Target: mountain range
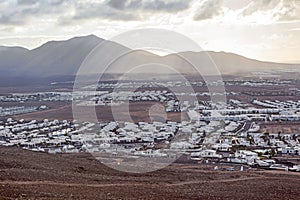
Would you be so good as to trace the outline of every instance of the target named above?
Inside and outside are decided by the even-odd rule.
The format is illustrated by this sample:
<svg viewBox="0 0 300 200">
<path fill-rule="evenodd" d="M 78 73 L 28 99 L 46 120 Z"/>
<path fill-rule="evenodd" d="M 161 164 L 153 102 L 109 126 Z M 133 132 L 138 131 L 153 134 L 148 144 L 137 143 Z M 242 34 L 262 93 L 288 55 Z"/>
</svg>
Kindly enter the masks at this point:
<svg viewBox="0 0 300 200">
<path fill-rule="evenodd" d="M 31 50 L 21 47 L 10 47 L 0 46 L 0 70 L 1 76 L 12 77 L 40 77 L 63 76 L 72 76 L 76 74 L 82 62 L 96 46 L 105 40 L 93 35 L 77 37 L 64 41 L 50 41 L 37 48 Z M 159 63 L 163 65 L 171 66 L 178 71 L 182 73 L 194 73 L 192 68 L 187 66 L 191 64 L 181 57 L 187 58 L 188 61 L 202 65 L 207 69 L 211 68 L 212 63 L 215 63 L 221 74 L 233 74 L 242 73 L 247 74 L 255 71 L 282 70 L 290 69 L 300 71 L 300 64 L 285 64 L 281 63 L 265 62 L 247 58 L 233 53 L 205 51 L 199 52 L 182 52 L 178 54 L 171 54 L 164 56 L 159 56 L 149 52 L 138 50 L 130 53 L 111 64 L 110 69 L 106 72 L 115 73 L 122 73 L 129 69 L 129 65 L 135 66 L 146 63 Z M 102 59 L 106 60 L 107 54 L 129 51 L 130 49 L 117 43 L 106 41 L 110 49 L 102 55 L 97 55 L 100 63 Z M 206 62 L 208 55 L 213 62 Z M 150 68 L 150 71 L 157 71 Z"/>
</svg>

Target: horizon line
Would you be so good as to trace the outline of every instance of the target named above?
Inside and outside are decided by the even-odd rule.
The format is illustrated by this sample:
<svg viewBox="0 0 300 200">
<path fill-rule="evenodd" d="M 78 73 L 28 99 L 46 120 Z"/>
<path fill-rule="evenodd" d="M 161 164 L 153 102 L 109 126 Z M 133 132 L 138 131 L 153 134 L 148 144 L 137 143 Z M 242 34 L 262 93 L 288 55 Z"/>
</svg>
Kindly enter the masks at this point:
<svg viewBox="0 0 300 200">
<path fill-rule="evenodd" d="M 202 49 L 204 50 L 196 52 L 194 51 L 185 51 L 177 52 L 177 53 L 192 52 L 197 53 L 204 52 L 223 53 L 230 54 L 234 54 L 245 58 L 254 60 L 262 62 L 266 62 L 282 64 L 300 64 L 300 59 L 298 60 L 265 60 L 254 58 L 247 56 L 243 55 L 239 53 L 231 52 L 222 50 Z M 87 34 L 85 35 L 79 35 L 71 36 L 71 37 L 67 39 L 63 39 L 59 40 L 60 39 L 49 40 L 45 42 L 44 42 L 38 46 L 33 48 L 29 48 L 25 46 L 21 45 L 4 45 L 0 44 L 0 49 L 1 47 L 8 48 L 21 48 L 25 50 L 32 51 L 37 49 L 51 42 L 66 42 L 73 39 L 80 38 L 95 37 L 102 40 L 107 41 L 111 41 L 107 39 L 105 39 L 94 34 Z M 176 54 L 176 53 L 171 53 L 163 55 L 160 55 L 151 51 L 142 49 L 135 49 L 138 50 L 142 50 L 146 52 L 150 53 L 157 56 L 163 57 Z M 121 44 L 117 43 L 120 45 L 123 45 Z"/>
</svg>

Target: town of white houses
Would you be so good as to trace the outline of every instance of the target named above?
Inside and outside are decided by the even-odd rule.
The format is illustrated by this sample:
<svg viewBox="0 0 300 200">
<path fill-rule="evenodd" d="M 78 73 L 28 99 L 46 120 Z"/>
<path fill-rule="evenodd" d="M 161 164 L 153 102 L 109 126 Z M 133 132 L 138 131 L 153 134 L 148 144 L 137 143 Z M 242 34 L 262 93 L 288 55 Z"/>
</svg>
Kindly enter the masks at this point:
<svg viewBox="0 0 300 200">
<path fill-rule="evenodd" d="M 125 157 L 136 158 L 145 157 L 158 158 L 175 157 L 186 162 L 197 164 L 215 165 L 215 171 L 224 164 L 231 166 L 226 170 L 243 170 L 251 168 L 270 170 L 300 171 L 300 83 L 297 79 L 267 78 L 251 78 L 228 77 L 221 81 L 209 83 L 225 87 L 225 92 L 221 94 L 209 92 L 207 83 L 191 78 L 188 83 L 179 80 L 165 81 L 102 81 L 97 84 L 87 85 L 82 92 L 74 92 L 63 83 L 57 82 L 50 84 L 47 90 L 30 92 L 2 93 L 0 97 L 0 145 L 17 147 L 33 151 L 55 154 L 86 152 Z M 77 107 L 92 108 L 97 112 L 98 121 L 81 120 L 75 119 L 72 113 L 72 105 L 75 101 Z M 132 121 L 116 120 L 114 115 L 121 119 L 124 114 L 121 109 L 125 104 L 129 104 Z M 216 102 L 220 104 L 217 110 L 215 103 L 210 99 L 211 95 L 221 95 L 226 96 L 226 102 Z M 156 116 L 150 116 L 156 109 L 163 114 Z M 185 90 L 188 84 L 195 91 L 191 93 Z M 106 112 L 113 109 L 118 113 Z"/>
</svg>

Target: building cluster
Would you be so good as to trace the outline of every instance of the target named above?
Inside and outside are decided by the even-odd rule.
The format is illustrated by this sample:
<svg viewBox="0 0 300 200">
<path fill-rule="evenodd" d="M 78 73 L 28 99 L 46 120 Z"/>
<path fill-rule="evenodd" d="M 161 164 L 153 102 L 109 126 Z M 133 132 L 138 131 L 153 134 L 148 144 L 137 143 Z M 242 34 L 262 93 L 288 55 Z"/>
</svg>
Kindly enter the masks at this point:
<svg viewBox="0 0 300 200">
<path fill-rule="evenodd" d="M 248 80 L 225 80 L 213 81 L 209 81 L 205 82 L 204 80 L 202 81 L 183 81 L 179 80 L 175 81 L 145 81 L 141 81 L 111 82 L 113 81 L 107 82 L 101 82 L 97 85 L 92 85 L 94 86 L 89 88 L 93 88 L 104 89 L 127 88 L 147 88 L 164 87 L 168 88 L 177 87 L 194 86 L 199 87 L 210 85 L 218 85 L 235 86 L 233 85 L 242 86 L 254 86 L 252 87 L 261 86 L 269 86 L 288 85 L 293 83 L 293 81 L 291 80 L 273 79 L 264 80 L 260 79 L 254 80 L 256 79 L 250 79 Z"/>
<path fill-rule="evenodd" d="M 300 156 L 300 135 L 296 134 L 275 134 L 259 133 L 259 125 L 254 122 L 250 122 L 246 120 L 236 121 L 212 121 L 208 122 L 202 121 L 164 122 L 155 122 L 151 123 L 141 122 L 137 123 L 125 122 L 118 122 L 96 123 L 85 122 L 81 123 L 55 120 L 31 121 L 9 119 L 0 122 L 0 141 L 1 145 L 10 146 L 16 146 L 35 151 L 40 151 L 52 153 L 75 153 L 80 151 L 94 153 L 104 153 L 116 156 L 153 157 L 175 157 L 182 154 L 186 154 L 190 159 L 195 161 L 212 160 L 216 162 L 235 163 L 267 168 L 277 164 L 275 160 L 271 160 L 272 156 L 281 155 Z"/>
<path fill-rule="evenodd" d="M 82 106 L 89 105 L 93 106 L 100 105 L 104 106 L 118 105 L 128 102 L 160 102 L 165 106 L 166 112 L 183 112 L 187 114 L 188 120 L 179 122 L 168 121 L 162 122 L 141 122 L 137 123 L 112 121 L 99 123 L 51 120 L 36 121 L 16 120 L 6 117 L 24 113 L 32 112 L 48 108 L 46 106 L 36 107 L 24 107 L 24 106 L 0 108 L 0 116 L 5 118 L 0 122 L 0 144 L 7 146 L 16 146 L 26 149 L 54 153 L 64 153 L 85 152 L 110 154 L 114 156 L 128 156 L 132 158 L 147 157 L 176 157 L 183 154 L 187 155 L 190 161 L 208 161 L 240 164 L 271 169 L 279 169 L 300 171 L 299 166 L 290 163 L 284 164 L 272 158 L 276 156 L 300 156 L 300 133 L 291 134 L 283 132 L 277 133 L 262 132 L 260 127 L 261 123 L 277 121 L 291 121 L 296 122 L 300 120 L 300 101 L 296 100 L 283 101 L 255 99 L 246 103 L 236 97 L 239 93 L 229 92 L 219 95 L 226 95 L 230 97 L 226 103 L 216 104 L 208 100 L 199 101 L 197 97 L 216 95 L 219 93 L 198 92 L 194 93 L 182 92 L 173 92 L 163 88 L 185 87 L 189 84 L 193 86 L 203 86 L 208 85 L 201 81 L 188 83 L 179 81 L 159 83 L 155 82 L 122 82 L 118 83 L 108 82 L 85 86 L 90 91 L 62 92 L 53 92 L 4 95 L 0 96 L 0 102 L 57 101 L 72 102 Z M 252 80 L 242 82 L 247 86 L 272 85 L 280 84 L 277 80 L 270 80 L 266 82 Z M 208 83 L 214 86 L 242 84 L 238 81 Z M 112 91 L 109 89 L 127 89 L 129 88 L 145 88 L 137 91 Z M 288 92 L 299 92 L 296 88 Z M 186 97 L 187 100 L 180 101 L 181 97 Z M 290 84 L 283 81 L 282 84 Z"/>
<path fill-rule="evenodd" d="M 29 101 L 72 101 L 72 92 L 39 92 L 35 93 L 23 93 L 17 94 L 19 93 L 14 94 L 0 95 L 0 102 L 17 102 L 21 103 Z"/>
<path fill-rule="evenodd" d="M 175 98 L 174 94 L 165 90 L 164 91 L 154 90 L 156 91 L 148 90 L 146 91 L 135 91 L 137 92 L 125 91 L 113 92 L 105 94 L 100 95 L 96 95 L 89 100 L 89 101 L 91 101 L 86 103 L 97 105 L 112 105 L 121 104 L 125 102 L 136 102 L 149 101 L 162 102 L 166 102 L 174 99 Z"/>
<path fill-rule="evenodd" d="M 42 105 L 38 107 L 36 106 L 20 106 L 4 107 L 0 107 L 0 117 L 4 117 L 16 115 L 21 114 L 29 113 L 48 109 L 48 107 L 44 105 Z"/>
</svg>

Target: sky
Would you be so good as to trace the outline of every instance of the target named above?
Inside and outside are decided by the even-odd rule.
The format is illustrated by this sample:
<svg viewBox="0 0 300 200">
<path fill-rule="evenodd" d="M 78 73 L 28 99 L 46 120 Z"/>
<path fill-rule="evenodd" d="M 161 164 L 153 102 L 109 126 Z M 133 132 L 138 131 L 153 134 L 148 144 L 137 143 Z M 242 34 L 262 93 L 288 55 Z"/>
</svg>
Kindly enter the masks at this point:
<svg viewBox="0 0 300 200">
<path fill-rule="evenodd" d="M 268 61 L 285 62 L 300 62 L 300 0 L 0 0 L 0 45 L 11 46 L 20 46 L 32 49 L 37 47 L 50 40 L 63 40 L 78 36 L 94 34 L 101 38 L 108 39 L 123 32 L 144 28 L 161 28 L 179 32 L 194 40 L 205 50 L 232 52 L 252 58 Z"/>
</svg>

